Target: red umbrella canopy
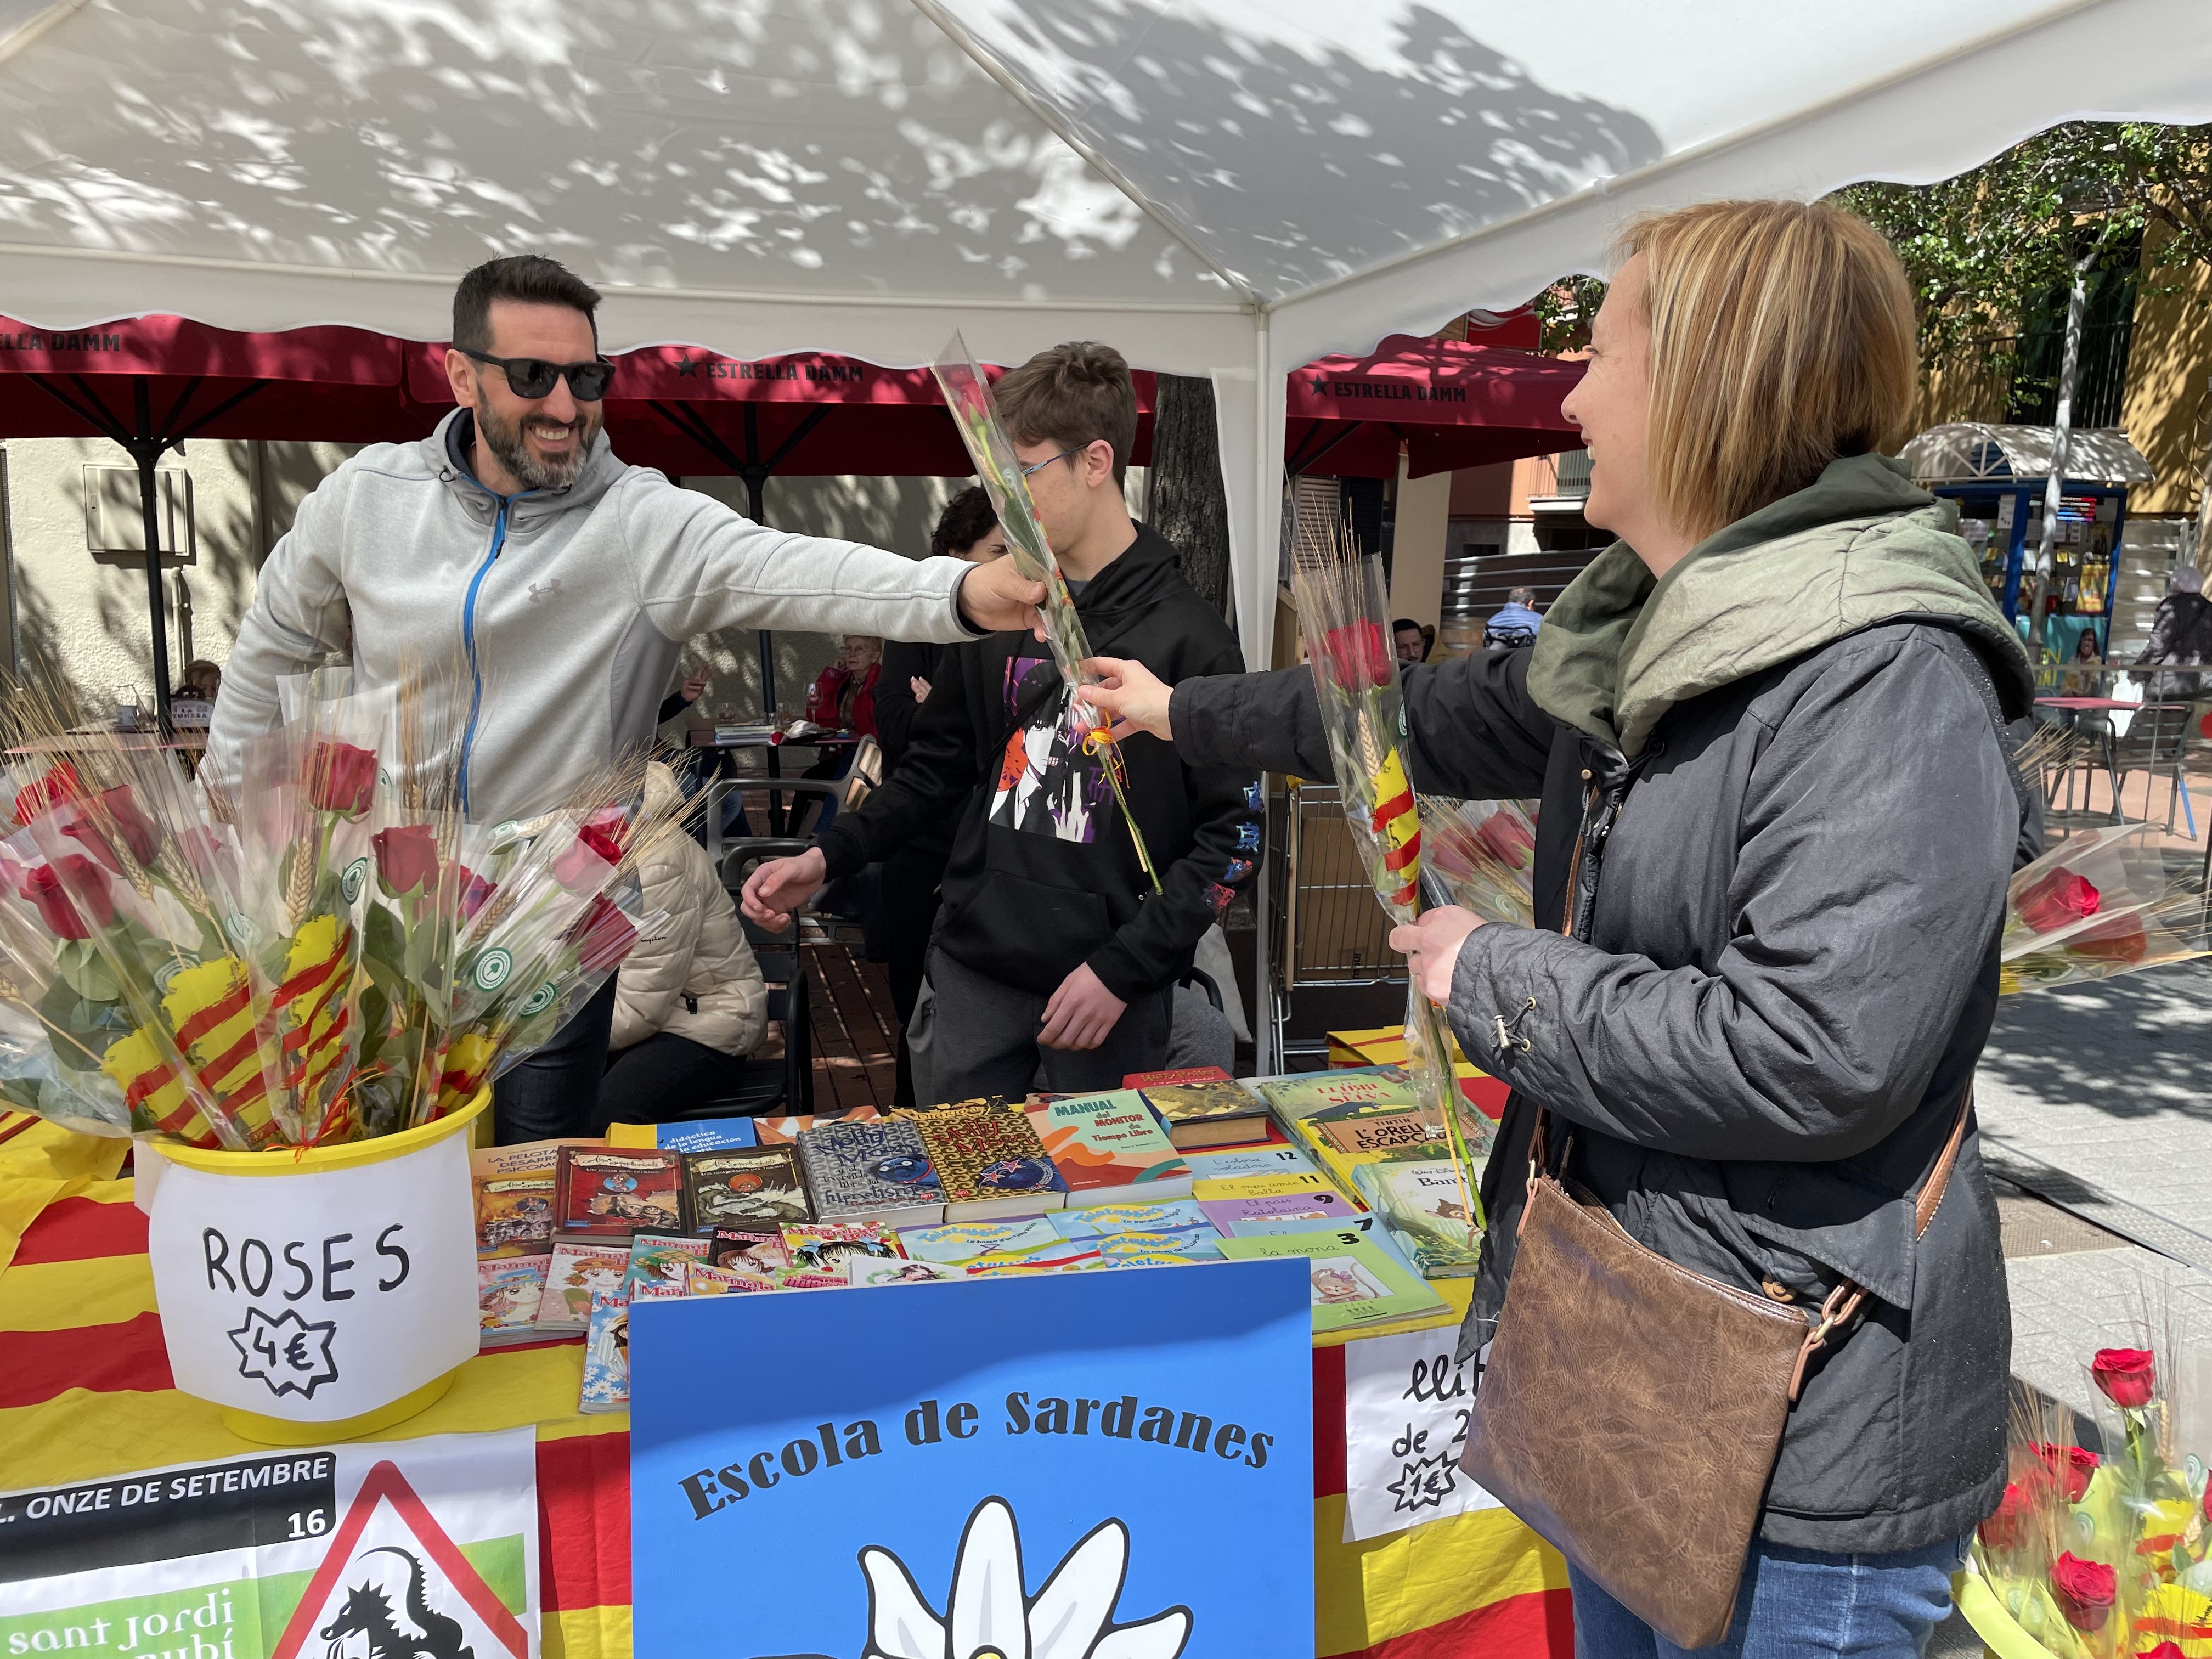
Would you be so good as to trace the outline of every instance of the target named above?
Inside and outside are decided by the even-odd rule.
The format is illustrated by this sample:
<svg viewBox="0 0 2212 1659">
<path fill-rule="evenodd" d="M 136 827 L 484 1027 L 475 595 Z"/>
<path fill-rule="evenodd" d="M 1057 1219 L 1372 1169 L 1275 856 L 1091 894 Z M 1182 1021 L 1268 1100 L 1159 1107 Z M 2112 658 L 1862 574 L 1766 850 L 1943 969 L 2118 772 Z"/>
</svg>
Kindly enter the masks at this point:
<svg viewBox="0 0 2212 1659">
<path fill-rule="evenodd" d="M 974 470 L 933 376 L 927 368 L 889 368 L 834 354 L 802 354 L 753 361 L 731 359 L 681 346 L 654 346 L 615 355 L 617 374 L 605 399 L 605 426 L 615 453 L 624 460 L 677 476 L 726 474 L 761 467 L 777 476 L 879 475 L 967 477 Z M 453 404 L 442 343 L 408 348 L 410 396 L 427 405 Z M 1135 374 L 1140 428 L 1133 462 L 1142 465 L 1148 454 L 1153 375 Z"/>
<path fill-rule="evenodd" d="M 46 331 L 0 317 L 0 437 L 100 436 L 170 441 L 193 436 L 374 441 L 417 436 L 429 428 L 423 411 L 410 404 L 402 390 L 401 342 L 385 335 L 349 327 L 321 325 L 263 334 L 221 330 L 172 316 L 147 316 L 67 331 Z"/>
<path fill-rule="evenodd" d="M 1400 335 L 1388 337 L 1369 357 L 1323 357 L 1291 374 L 1288 392 L 1286 465 L 1291 471 L 1365 477 L 1395 476 L 1401 441 L 1407 447 L 1409 477 L 1583 447 L 1580 434 L 1560 413 L 1560 403 L 1584 373 L 1583 364 L 1495 347 Z"/>
</svg>

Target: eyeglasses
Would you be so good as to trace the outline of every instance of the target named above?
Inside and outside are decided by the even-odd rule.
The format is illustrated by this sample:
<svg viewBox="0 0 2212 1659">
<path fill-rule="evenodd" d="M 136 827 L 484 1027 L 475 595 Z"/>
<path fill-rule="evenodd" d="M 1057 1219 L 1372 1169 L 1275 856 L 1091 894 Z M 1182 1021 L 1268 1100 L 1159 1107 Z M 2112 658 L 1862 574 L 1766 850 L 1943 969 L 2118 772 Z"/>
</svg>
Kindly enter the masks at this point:
<svg viewBox="0 0 2212 1659">
<path fill-rule="evenodd" d="M 1086 443 L 1071 447 L 1030 465 L 1023 466 L 1018 469 L 1020 476 L 1026 478 L 1055 462 L 1083 452 L 1090 446 Z"/>
<path fill-rule="evenodd" d="M 615 374 L 616 365 L 605 358 L 563 365 L 533 357 L 506 358 L 463 348 L 463 355 L 477 362 L 500 367 L 513 391 L 520 397 L 534 399 L 550 396 L 557 382 L 565 377 L 574 398 L 580 402 L 598 402 L 604 398 Z"/>
</svg>

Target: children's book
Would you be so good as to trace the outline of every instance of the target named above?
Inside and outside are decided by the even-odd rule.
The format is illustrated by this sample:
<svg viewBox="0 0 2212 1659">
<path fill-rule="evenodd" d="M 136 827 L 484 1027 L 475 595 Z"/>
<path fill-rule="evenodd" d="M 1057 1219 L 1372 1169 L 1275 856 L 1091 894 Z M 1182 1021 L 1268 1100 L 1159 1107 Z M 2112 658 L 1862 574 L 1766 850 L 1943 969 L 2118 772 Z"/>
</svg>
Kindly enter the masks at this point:
<svg viewBox="0 0 2212 1659">
<path fill-rule="evenodd" d="M 793 1264 L 779 1229 L 773 1231 L 717 1229 L 711 1239 L 708 1260 L 714 1267 L 757 1276 L 770 1276 L 790 1270 Z"/>
<path fill-rule="evenodd" d="M 490 1348 L 538 1337 L 535 1322 L 544 1291 L 550 1255 L 538 1255 L 515 1257 L 483 1259 L 477 1263 L 481 1322 L 480 1346 Z"/>
<path fill-rule="evenodd" d="M 798 1142 L 799 1159 L 817 1218 L 823 1222 L 878 1221 L 886 1225 L 933 1224 L 944 1220 L 944 1194 L 916 1124 L 903 1119 L 817 1124 L 801 1132 Z"/>
<path fill-rule="evenodd" d="M 1121 1079 L 1121 1088 L 1143 1091 L 1154 1086 L 1215 1081 L 1232 1081 L 1231 1074 L 1219 1067 L 1211 1066 L 1127 1074 Z"/>
<path fill-rule="evenodd" d="M 1233 1233 L 1240 1222 L 1259 1219 L 1300 1219 L 1345 1221 L 1359 1213 L 1356 1208 L 1332 1188 L 1281 1194 L 1240 1194 L 1200 1200 L 1201 1208 L 1214 1225 L 1224 1232 Z"/>
<path fill-rule="evenodd" d="M 860 1106 L 842 1113 L 831 1112 L 809 1115 L 754 1118 L 753 1121 L 758 1146 L 795 1145 L 799 1133 L 816 1125 L 841 1121 L 853 1122 L 877 1121 L 881 1114 L 874 1106 Z"/>
<path fill-rule="evenodd" d="M 583 1378 L 579 1411 L 590 1415 L 628 1409 L 629 1397 L 628 1338 L 629 1298 L 616 1291 L 593 1295 L 588 1309 Z"/>
<path fill-rule="evenodd" d="M 1164 1124 L 1170 1142 L 1182 1151 L 1250 1141 L 1263 1134 L 1268 1108 L 1260 1097 L 1231 1080 L 1212 1079 L 1173 1083 L 1146 1085 L 1139 1091 Z"/>
<path fill-rule="evenodd" d="M 1089 1246 L 1114 1265 L 1139 1255 L 1172 1255 L 1182 1261 L 1218 1258 L 1219 1233 L 1195 1201 L 1186 1199 L 1164 1203 L 1091 1206 L 1066 1211 L 1049 1218 L 1059 1232 L 1070 1242 Z"/>
<path fill-rule="evenodd" d="M 872 1225 L 846 1224 L 815 1224 L 785 1227 L 782 1241 L 791 1262 L 790 1273 L 844 1275 L 846 1261 L 854 1257 L 898 1260 L 903 1255 L 896 1234 Z"/>
<path fill-rule="evenodd" d="M 1343 1229 L 1270 1237 L 1232 1237 L 1221 1241 L 1221 1253 L 1231 1261 L 1303 1256 L 1309 1263 L 1314 1330 L 1318 1334 L 1381 1325 L 1443 1310 L 1446 1304 L 1433 1291 L 1357 1229 Z"/>
<path fill-rule="evenodd" d="M 470 1155 L 479 1254 L 508 1256 L 550 1253 L 554 1237 L 559 1156 L 563 1146 L 599 1145 L 593 1140 L 573 1138 L 474 1149 Z"/>
<path fill-rule="evenodd" d="M 560 1237 L 626 1237 L 636 1232 L 681 1234 L 686 1231 L 683 1197 L 683 1176 L 680 1155 L 655 1150 L 570 1146 L 562 1148 L 556 1213 Z"/>
<path fill-rule="evenodd" d="M 963 1107 L 938 1109 L 920 1113 L 913 1119 L 945 1194 L 946 1222 L 981 1221 L 1007 1215 L 1029 1214 L 1060 1207 L 1066 1202 L 1066 1184 L 1046 1152 L 1029 1117 L 1023 1111 L 966 1103 Z"/>
<path fill-rule="evenodd" d="M 659 1279 L 638 1281 L 628 1287 L 627 1295 L 632 1303 L 656 1300 L 685 1299 L 690 1294 L 689 1285 L 690 1264 L 681 1264 L 678 1268 L 683 1276 L 677 1279 Z"/>
<path fill-rule="evenodd" d="M 707 1261 L 711 1242 L 706 1239 L 640 1234 L 631 1240 L 624 1285 L 635 1296 L 641 1286 L 657 1283 L 674 1286 L 680 1296 L 691 1263 Z"/>
<path fill-rule="evenodd" d="M 578 1332 L 587 1328 L 593 1294 L 619 1290 L 626 1275 L 629 1259 L 627 1248 L 562 1241 L 555 1245 L 549 1260 L 544 1289 L 534 1325 L 539 1332 Z"/>
<path fill-rule="evenodd" d="M 751 1149 L 702 1151 L 684 1153 L 684 1174 L 694 1231 L 705 1235 L 723 1228 L 775 1230 L 783 1224 L 811 1221 L 812 1215 L 794 1150 L 785 1145 Z"/>
<path fill-rule="evenodd" d="M 897 1237 L 901 1248 L 910 1258 L 942 1265 L 957 1265 L 987 1255 L 1011 1256 L 1041 1251 L 1058 1254 L 1065 1241 L 1051 1219 L 1041 1214 L 1025 1218 L 982 1222 L 949 1223 L 935 1227 L 900 1229 Z"/>
<path fill-rule="evenodd" d="M 845 1262 L 848 1285 L 856 1286 L 896 1284 L 942 1282 L 963 1277 L 960 1270 L 926 1261 L 853 1256 Z"/>
<path fill-rule="evenodd" d="M 1133 1090 L 1094 1095 L 1066 1097 L 1030 1109 L 1031 1121 L 1045 1150 L 1068 1185 L 1068 1207 L 1188 1196 L 1189 1190 L 1190 1168 L 1164 1134 L 1142 1095 Z"/>
<path fill-rule="evenodd" d="M 1287 1124 L 1347 1106 L 1414 1109 L 1419 1103 L 1408 1073 L 1400 1066 L 1379 1066 L 1353 1068 L 1338 1068 L 1252 1080 L 1252 1085 L 1279 1117 Z"/>
<path fill-rule="evenodd" d="M 781 1279 L 778 1287 L 781 1290 L 813 1290 L 848 1287 L 850 1281 L 842 1273 L 834 1273 L 817 1272 L 795 1272 Z"/>
<path fill-rule="evenodd" d="M 686 1295 L 691 1297 L 774 1291 L 779 1287 L 773 1277 L 728 1269 L 702 1262 L 694 1264 L 687 1273 Z"/>
<path fill-rule="evenodd" d="M 1232 1236 L 1239 1237 L 1289 1237 L 1332 1231 L 1354 1231 L 1369 1240 L 1413 1278 L 1425 1277 L 1401 1247 L 1397 1237 L 1372 1212 L 1340 1222 L 1310 1218 L 1257 1219 L 1237 1223 Z"/>
<path fill-rule="evenodd" d="M 1470 1212 L 1479 1212 L 1480 1162 L 1463 1180 L 1449 1157 L 1403 1158 L 1366 1164 L 1355 1172 L 1358 1192 L 1371 1211 L 1379 1215 L 1422 1277 L 1430 1279 L 1471 1275 L 1476 1269 L 1480 1236 Z"/>
<path fill-rule="evenodd" d="M 1367 1115 L 1316 1118 L 1310 1125 L 1338 1152 L 1352 1155 L 1372 1152 L 1389 1155 L 1425 1149 L 1434 1140 L 1441 1144 L 1441 1134 L 1433 1135 L 1419 1112 L 1412 1109 L 1383 1111 Z"/>
<path fill-rule="evenodd" d="M 755 1120 L 744 1115 L 663 1124 L 613 1124 L 607 1129 L 607 1144 L 612 1146 L 651 1148 L 684 1152 L 750 1148 L 759 1144 Z"/>
<path fill-rule="evenodd" d="M 1279 1139 L 1272 1142 L 1249 1146 L 1187 1152 L 1184 1155 L 1196 1181 L 1231 1180 L 1259 1176 L 1304 1173 L 1316 1170 L 1313 1161 L 1299 1148 Z"/>
</svg>

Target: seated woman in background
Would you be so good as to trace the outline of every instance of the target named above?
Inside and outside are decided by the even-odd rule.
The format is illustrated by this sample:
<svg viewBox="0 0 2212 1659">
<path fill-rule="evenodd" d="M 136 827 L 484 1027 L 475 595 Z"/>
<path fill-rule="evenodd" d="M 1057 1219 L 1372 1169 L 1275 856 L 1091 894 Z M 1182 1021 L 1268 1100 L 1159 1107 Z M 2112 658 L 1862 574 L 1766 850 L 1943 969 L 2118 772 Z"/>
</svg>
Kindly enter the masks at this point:
<svg viewBox="0 0 2212 1659">
<path fill-rule="evenodd" d="M 665 826 L 643 850 L 637 865 L 646 911 L 665 910 L 671 921 L 658 939 L 641 939 L 618 971 L 609 1067 L 601 1085 L 594 1133 L 613 1122 L 651 1122 L 737 1087 L 765 1028 L 767 996 L 762 973 L 738 924 L 733 904 L 706 852 L 678 823 Z M 674 775 L 658 761 L 648 767 L 646 790 L 648 809 L 659 809 L 678 792 Z"/>
<path fill-rule="evenodd" d="M 883 641 L 875 636 L 842 635 L 839 657 L 822 670 L 810 690 L 805 717 L 818 726 L 865 736 L 876 735 L 873 701 L 883 653 Z"/>
</svg>

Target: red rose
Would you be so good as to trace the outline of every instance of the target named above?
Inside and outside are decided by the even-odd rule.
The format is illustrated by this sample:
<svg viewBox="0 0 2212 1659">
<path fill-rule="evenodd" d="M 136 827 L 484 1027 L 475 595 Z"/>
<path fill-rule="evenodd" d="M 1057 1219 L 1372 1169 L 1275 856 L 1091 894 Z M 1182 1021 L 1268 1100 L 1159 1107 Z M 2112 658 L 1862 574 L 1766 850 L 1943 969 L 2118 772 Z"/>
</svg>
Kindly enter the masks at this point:
<svg viewBox="0 0 2212 1659">
<path fill-rule="evenodd" d="M 2130 964 L 2141 961 L 2148 952 L 2148 941 L 2142 918 L 2131 915 L 2097 926 L 2065 941 L 2061 948 L 2075 955 L 2096 960 Z"/>
<path fill-rule="evenodd" d="M 1345 690 L 1356 691 L 1370 687 L 1385 687 L 1394 683 L 1397 669 L 1390 641 L 1376 622 L 1363 618 L 1328 632 L 1323 644 L 1334 683 Z"/>
<path fill-rule="evenodd" d="M 588 823 L 580 828 L 576 840 L 563 848 L 552 858 L 551 868 L 556 879 L 571 893 L 594 892 L 603 885 L 623 855 L 620 848 L 603 828 Z"/>
<path fill-rule="evenodd" d="M 2159 1644 L 2139 1656 L 2139 1659 L 2186 1659 L 2184 1651 L 2179 1644 L 2172 1641 L 2166 1641 Z"/>
<path fill-rule="evenodd" d="M 125 785 L 102 791 L 94 804 L 82 804 L 62 826 L 63 833 L 79 842 L 106 869 L 119 875 L 125 872 L 113 842 L 119 839 L 142 868 L 151 866 L 159 847 L 159 831 L 138 806 L 130 786 Z"/>
<path fill-rule="evenodd" d="M 1521 822 L 1510 814 L 1500 811 L 1486 819 L 1475 832 L 1475 840 L 1491 856 L 1511 869 L 1518 870 L 1528 866 L 1534 848 L 1533 839 Z"/>
<path fill-rule="evenodd" d="M 2051 870 L 2021 890 L 2014 900 L 2014 908 L 2023 924 L 2037 933 L 2048 933 L 2098 913 L 2102 900 L 2098 889 L 2085 878 L 2062 867 Z"/>
<path fill-rule="evenodd" d="M 638 939 L 635 927 L 623 911 L 603 896 L 595 896 L 581 922 L 571 930 L 571 937 L 578 943 L 580 967 L 588 972 L 617 966 L 625 958 Z"/>
<path fill-rule="evenodd" d="M 75 940 L 88 939 L 93 927 L 106 927 L 116 917 L 107 874 L 86 857 L 73 854 L 27 871 L 17 891 L 34 905 L 46 926 L 60 939 Z"/>
<path fill-rule="evenodd" d="M 436 879 L 439 868 L 434 830 L 428 825 L 402 825 L 380 831 L 372 836 L 380 885 L 386 896 L 394 896 L 418 890 L 428 891 Z"/>
<path fill-rule="evenodd" d="M 2069 1504 L 2081 1504 L 2100 1460 L 2097 1455 L 2080 1448 L 2038 1443 L 2029 1448 L 2041 1461 Z"/>
<path fill-rule="evenodd" d="M 18 824 L 27 825 L 34 817 L 64 800 L 82 798 L 83 787 L 71 764 L 64 761 L 53 765 L 43 776 L 15 794 L 13 805 L 14 815 Z"/>
<path fill-rule="evenodd" d="M 230 873 L 224 858 L 225 849 L 212 830 L 204 827 L 196 826 L 181 830 L 176 838 L 180 856 L 196 877 L 204 884 L 228 879 Z"/>
<path fill-rule="evenodd" d="M 2033 1507 L 2029 1496 L 2018 1483 L 2008 1483 L 1996 1510 L 1981 1522 L 1978 1531 L 1984 1547 L 2006 1552 L 2017 1547 Z"/>
<path fill-rule="evenodd" d="M 2116 1601 L 2117 1584 L 2115 1570 L 2109 1565 L 2081 1560 L 2069 1553 L 2062 1553 L 2050 1571 L 2052 1589 L 2062 1612 L 2070 1625 L 2084 1632 L 2094 1632 L 2104 1626 Z"/>
<path fill-rule="evenodd" d="M 2154 1357 L 2150 1351 L 2116 1348 L 2098 1351 L 2092 1360 L 2091 1371 L 2093 1382 L 2115 1405 L 2125 1408 L 2136 1408 L 2149 1403 L 2155 1388 Z"/>
<path fill-rule="evenodd" d="M 355 817 L 368 807 L 377 780 L 377 761 L 374 752 L 335 740 L 317 741 L 309 757 L 307 781 L 310 800 L 317 810 Z"/>
<path fill-rule="evenodd" d="M 496 891 L 495 884 L 457 863 L 455 866 L 459 877 L 459 908 L 463 921 L 471 920 Z"/>
</svg>

